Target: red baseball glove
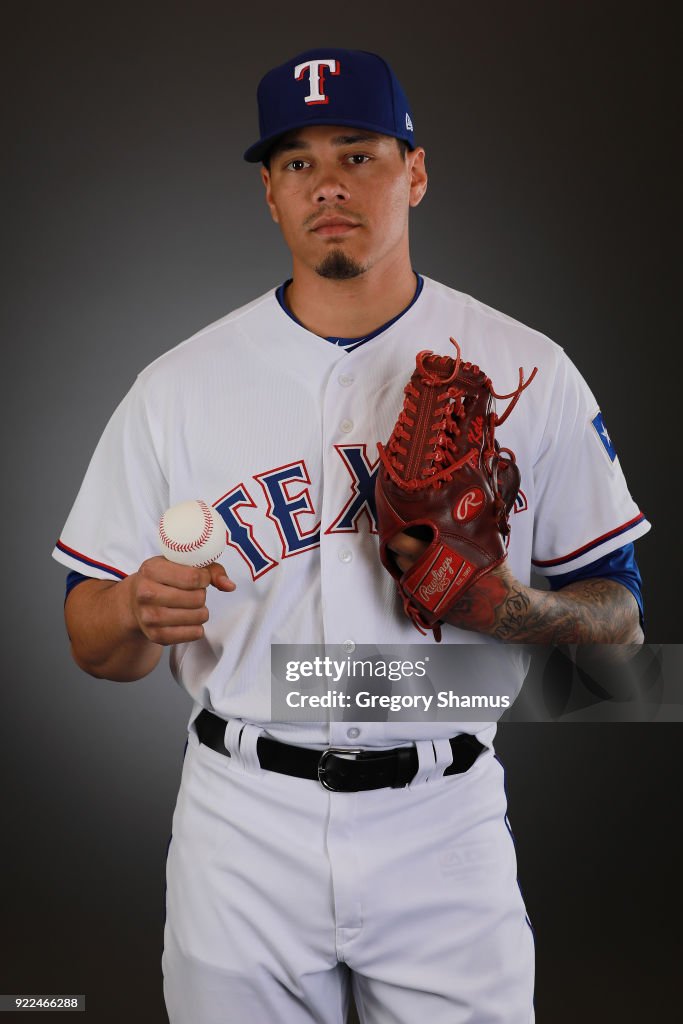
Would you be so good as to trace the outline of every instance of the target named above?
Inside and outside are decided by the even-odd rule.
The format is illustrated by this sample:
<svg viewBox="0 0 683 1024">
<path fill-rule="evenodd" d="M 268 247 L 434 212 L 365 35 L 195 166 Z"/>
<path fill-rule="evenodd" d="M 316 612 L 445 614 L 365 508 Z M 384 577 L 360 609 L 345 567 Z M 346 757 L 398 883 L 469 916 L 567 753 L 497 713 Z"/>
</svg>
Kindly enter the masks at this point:
<svg viewBox="0 0 683 1024">
<path fill-rule="evenodd" d="M 513 452 L 498 445 L 494 429 L 508 417 L 523 391 L 535 377 L 536 367 L 526 382 L 520 367 L 518 387 L 509 395 L 496 395 L 491 381 L 477 365 L 462 361 L 459 344 L 451 337 L 457 353 L 456 359 L 422 350 L 417 356 L 416 368 L 404 391 L 405 402 L 386 447 L 378 444 L 381 465 L 377 475 L 376 496 L 381 562 L 396 580 L 406 613 L 421 632 L 431 627 L 438 642 L 441 638 L 440 626 L 449 610 L 479 578 L 505 561 L 508 518 L 519 489 L 520 476 Z M 387 543 L 401 531 L 428 542 L 428 547 L 410 568 L 403 573 Z M 495 413 L 493 399 L 511 399 L 502 416 Z"/>
</svg>

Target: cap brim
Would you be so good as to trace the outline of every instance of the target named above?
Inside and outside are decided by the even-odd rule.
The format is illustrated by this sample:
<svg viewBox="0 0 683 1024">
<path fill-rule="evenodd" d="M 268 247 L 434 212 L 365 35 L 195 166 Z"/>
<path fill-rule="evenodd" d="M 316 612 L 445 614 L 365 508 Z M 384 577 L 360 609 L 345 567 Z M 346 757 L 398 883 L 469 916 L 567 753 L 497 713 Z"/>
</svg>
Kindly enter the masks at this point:
<svg viewBox="0 0 683 1024">
<path fill-rule="evenodd" d="M 278 140 L 291 131 L 317 125 L 328 125 L 332 124 L 361 129 L 379 134 L 402 139 L 407 142 L 411 149 L 415 147 L 413 139 L 408 133 L 402 134 L 387 132 L 386 126 L 380 126 L 367 122 L 360 122 L 356 119 L 348 120 L 341 118 L 332 121 L 328 118 L 310 118 L 303 122 L 299 121 L 280 130 L 276 134 L 263 138 L 246 150 L 243 155 L 243 159 L 248 162 L 255 163 L 262 161 Z"/>
</svg>

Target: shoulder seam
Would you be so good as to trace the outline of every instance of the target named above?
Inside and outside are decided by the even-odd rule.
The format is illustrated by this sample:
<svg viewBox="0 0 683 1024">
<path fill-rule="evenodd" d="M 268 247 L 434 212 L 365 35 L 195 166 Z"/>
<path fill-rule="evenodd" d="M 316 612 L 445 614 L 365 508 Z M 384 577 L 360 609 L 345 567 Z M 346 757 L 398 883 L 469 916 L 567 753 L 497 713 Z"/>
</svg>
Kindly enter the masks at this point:
<svg viewBox="0 0 683 1024">
<path fill-rule="evenodd" d="M 160 362 L 191 343 L 220 329 L 231 323 L 237 323 L 253 310 L 273 297 L 275 290 L 273 289 L 263 295 L 202 328 L 198 331 L 184 339 L 162 353 L 139 371 L 138 377 L 145 375 Z"/>
<path fill-rule="evenodd" d="M 548 335 L 536 328 L 530 326 L 496 309 L 466 293 L 422 275 L 424 280 L 437 289 L 446 291 L 462 306 L 466 306 L 470 302 L 477 307 L 481 315 L 493 320 L 514 325 L 525 331 L 535 335 L 562 353 L 566 352 L 561 345 Z"/>
</svg>

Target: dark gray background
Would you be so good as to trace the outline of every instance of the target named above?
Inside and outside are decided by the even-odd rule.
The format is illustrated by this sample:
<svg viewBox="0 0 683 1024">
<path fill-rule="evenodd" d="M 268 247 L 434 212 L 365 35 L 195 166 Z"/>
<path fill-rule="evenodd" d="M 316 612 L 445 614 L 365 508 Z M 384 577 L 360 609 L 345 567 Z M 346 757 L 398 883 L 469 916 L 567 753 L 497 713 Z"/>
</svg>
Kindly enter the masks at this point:
<svg viewBox="0 0 683 1024">
<path fill-rule="evenodd" d="M 598 396 L 635 497 L 656 526 L 637 546 L 646 585 L 648 639 L 659 643 L 680 640 L 671 485 L 679 458 L 673 424 L 681 368 L 674 325 L 674 72 L 679 63 L 666 4 L 635 8 L 621 3 L 393 3 L 384 9 L 349 0 L 342 5 L 188 3 L 8 3 L 3 10 L 4 208 L 3 400 L 6 566 L 1 743 L 3 797 L 0 992 L 85 992 L 92 1022 L 163 1022 L 160 969 L 164 860 L 190 705 L 162 666 L 149 679 L 129 686 L 91 680 L 69 660 L 61 617 L 64 571 L 49 558 L 100 431 L 140 367 L 191 333 L 285 279 L 288 257 L 266 210 L 256 169 L 241 162 L 241 151 L 256 138 L 255 86 L 263 70 L 310 46 L 331 44 L 378 50 L 394 64 L 413 104 L 417 138 L 427 149 L 431 188 L 413 220 L 414 266 L 547 333 L 567 349 Z M 510 812 L 518 843 L 521 882 L 538 939 L 538 1021 L 638 1021 L 671 1015 L 680 964 L 680 726 L 505 726 L 497 747 L 508 768 Z"/>
</svg>

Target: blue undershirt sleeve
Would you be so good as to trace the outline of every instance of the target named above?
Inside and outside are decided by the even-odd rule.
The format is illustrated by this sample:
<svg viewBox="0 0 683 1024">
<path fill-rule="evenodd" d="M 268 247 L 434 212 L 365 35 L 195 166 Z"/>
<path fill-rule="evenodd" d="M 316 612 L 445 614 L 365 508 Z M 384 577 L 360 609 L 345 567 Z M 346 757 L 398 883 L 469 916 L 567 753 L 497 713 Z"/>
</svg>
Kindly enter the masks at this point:
<svg viewBox="0 0 683 1024">
<path fill-rule="evenodd" d="M 80 583 L 93 578 L 75 571 L 70 571 L 67 576 L 66 581 L 65 601 L 72 589 Z"/>
</svg>

